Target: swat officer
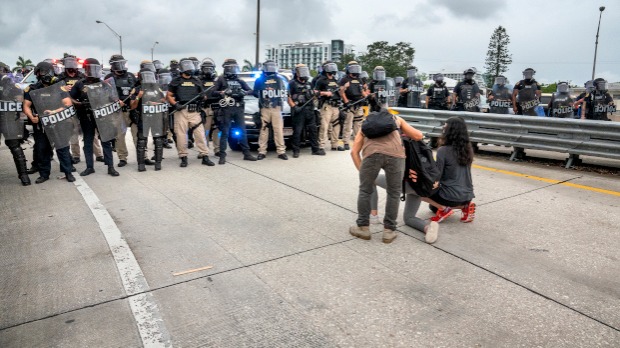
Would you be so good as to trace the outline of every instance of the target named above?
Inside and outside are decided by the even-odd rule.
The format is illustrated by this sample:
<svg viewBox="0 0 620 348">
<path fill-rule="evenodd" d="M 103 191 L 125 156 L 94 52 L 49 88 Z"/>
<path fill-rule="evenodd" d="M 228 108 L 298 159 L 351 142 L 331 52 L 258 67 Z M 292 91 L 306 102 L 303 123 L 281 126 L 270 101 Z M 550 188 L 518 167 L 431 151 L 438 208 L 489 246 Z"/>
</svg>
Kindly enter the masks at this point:
<svg viewBox="0 0 620 348">
<path fill-rule="evenodd" d="M 606 80 L 602 78 L 598 78 L 593 81 L 594 91 L 587 96 L 584 111 L 582 115 L 582 119 L 609 121 L 608 114 L 616 111 L 616 107 L 614 103 L 613 98 L 608 91 L 608 84 Z"/>
<path fill-rule="evenodd" d="M 417 74 L 418 70 L 415 66 L 409 66 L 406 71 L 407 77 L 402 83 L 399 90 L 401 96 L 405 98 L 406 107 L 411 108 L 421 108 L 421 95 L 424 91 L 423 81 L 417 78 Z"/>
<path fill-rule="evenodd" d="M 205 133 L 200 114 L 199 109 L 202 105 L 204 98 L 204 89 L 201 81 L 194 77 L 194 65 L 192 61 L 184 57 L 180 62 L 180 66 L 181 76 L 176 78 L 171 81 L 168 87 L 167 98 L 169 103 L 176 111 L 174 118 L 174 131 L 176 135 L 176 144 L 179 158 L 181 159 L 180 167 L 187 167 L 188 163 L 187 156 L 187 133 L 190 128 L 197 125 L 193 132 L 194 138 L 197 146 L 202 157 L 202 165 L 215 166 L 208 156 L 208 149 L 205 138 Z"/>
<path fill-rule="evenodd" d="M 91 109 L 87 93 L 87 86 L 101 82 L 101 70 L 102 68 L 97 59 L 93 58 L 88 58 L 84 60 L 83 66 L 85 73 L 85 78 L 77 82 L 72 88 L 70 94 L 75 106 L 76 106 L 78 117 L 83 134 L 84 144 L 83 148 L 87 167 L 79 176 L 86 176 L 95 173 L 93 159 L 93 142 L 97 128 L 92 109 Z M 119 176 L 120 174 L 115 170 L 113 161 L 112 146 L 112 140 L 101 142 L 103 150 L 104 162 L 108 167 L 108 174 L 112 176 Z"/>
<path fill-rule="evenodd" d="M 344 103 L 345 113 L 345 119 L 343 125 L 343 141 L 345 150 L 350 150 L 351 132 L 354 138 L 360 130 L 363 119 L 363 114 L 362 103 L 368 95 L 368 87 L 364 84 L 360 78 L 362 67 L 355 61 L 350 61 L 346 68 L 347 75 L 340 80 L 340 95 Z"/>
<path fill-rule="evenodd" d="M 450 103 L 450 93 L 448 89 L 445 84 L 443 74 L 439 73 L 433 76 L 434 83 L 430 86 L 427 92 L 425 103 L 427 109 L 442 110 L 448 110 L 448 106 Z"/>
<path fill-rule="evenodd" d="M 568 82 L 558 82 L 556 89 L 556 93 L 553 94 L 550 101 L 548 105 L 549 112 L 549 116 L 559 118 L 573 118 L 573 100 L 570 94 L 570 90 Z"/>
<path fill-rule="evenodd" d="M 536 73 L 533 68 L 528 68 L 523 71 L 523 80 L 519 81 L 514 87 L 512 95 L 513 109 L 516 115 L 520 115 L 537 116 L 536 109 L 539 104 L 541 93 L 541 87 L 533 77 Z"/>
<path fill-rule="evenodd" d="M 286 153 L 286 146 L 284 142 L 282 113 L 283 101 L 288 99 L 287 92 L 283 77 L 278 74 L 278 65 L 272 60 L 268 60 L 263 63 L 262 68 L 263 74 L 256 79 L 253 91 L 253 95 L 258 99 L 261 118 L 261 124 L 259 138 L 259 146 L 257 160 L 261 160 L 266 157 L 268 141 L 269 141 L 269 128 L 273 129 L 273 136 L 278 157 L 283 160 L 288 160 Z"/>
<path fill-rule="evenodd" d="M 16 168 L 19 178 L 23 186 L 27 186 L 31 184 L 27 168 L 27 161 L 23 150 L 20 145 L 23 138 L 23 121 L 19 120 L 19 115 L 23 110 L 23 105 L 24 93 L 16 83 L 9 77 L 5 75 L 0 77 L 0 96 L 2 103 L 0 110 L 0 130 L 3 134 L 5 139 L 5 145 L 10 149 Z M 8 127 L 10 123 L 14 124 L 14 127 Z M 8 125 L 6 129 L 2 129 L 4 125 Z M 17 118 L 17 121 L 13 121 Z"/>
<path fill-rule="evenodd" d="M 512 105 L 511 91 L 509 89 L 506 85 L 507 80 L 505 76 L 500 75 L 495 78 L 493 86 L 487 98 L 489 105 L 491 113 L 500 114 L 509 114 L 510 109 Z"/>
<path fill-rule="evenodd" d="M 254 161 L 258 159 L 251 155 L 246 132 L 244 110 L 244 97 L 252 93 L 252 89 L 248 86 L 246 82 L 238 78 L 239 67 L 235 59 L 226 59 L 223 64 L 224 74 L 218 77 L 211 93 L 211 96 L 220 98 L 222 109 L 220 110 L 218 123 L 221 131 L 220 144 L 220 154 L 218 164 L 222 165 L 226 163 L 226 152 L 231 122 L 234 122 L 240 133 L 237 140 L 244 154 L 243 160 Z"/>
<path fill-rule="evenodd" d="M 575 118 L 585 119 L 584 117 L 583 110 L 586 106 L 581 106 L 586 102 L 587 98 L 595 89 L 593 82 L 593 80 L 589 80 L 584 83 L 584 91 L 577 96 L 573 105 Z"/>
<path fill-rule="evenodd" d="M 344 147 L 338 145 L 340 129 L 340 108 L 341 100 L 339 91 L 340 87 L 336 79 L 336 75 L 338 71 L 337 64 L 331 61 L 326 61 L 322 67 L 322 76 L 317 79 L 315 89 L 318 93 L 319 97 L 319 105 L 321 121 L 319 133 L 319 146 L 323 151 L 329 139 L 332 150 L 344 151 Z"/>
<path fill-rule="evenodd" d="M 302 133 L 306 132 L 307 140 L 310 143 L 313 155 L 325 155 L 325 151 L 319 147 L 317 136 L 317 132 L 316 119 L 314 111 L 314 101 L 315 97 L 310 81 L 309 83 L 310 73 L 309 68 L 304 64 L 298 64 L 295 69 L 295 77 L 289 84 L 288 102 L 292 112 L 293 132 L 292 146 L 293 150 L 293 157 L 298 158 L 300 154 Z"/>
<path fill-rule="evenodd" d="M 383 66 L 376 66 L 373 71 L 372 81 L 368 84 L 368 89 L 370 93 L 370 110 L 379 112 L 382 108 L 386 107 L 388 98 L 390 95 L 390 91 L 388 91 L 387 84 L 386 72 Z"/>
<path fill-rule="evenodd" d="M 480 92 L 480 88 L 473 78 L 476 73 L 476 69 L 470 68 L 464 71 L 464 77 L 463 81 L 458 82 L 453 91 L 452 104 L 452 109 L 460 111 L 479 112 Z"/>
<path fill-rule="evenodd" d="M 219 154 L 220 146 L 219 131 L 215 119 L 220 109 L 218 97 L 213 97 L 209 92 L 203 106 L 203 111 L 205 115 L 205 122 L 204 127 L 207 134 L 207 143 L 210 136 L 213 143 L 213 149 L 217 157 Z M 214 86 L 217 75 L 215 68 L 215 63 L 213 59 L 209 58 L 204 58 L 201 64 L 199 78 L 201 81 L 205 90 L 206 90 Z"/>
<path fill-rule="evenodd" d="M 36 179 L 35 183 L 39 184 L 48 180 L 51 172 L 52 146 L 46 134 L 40 121 L 38 113 L 35 109 L 30 95 L 32 91 L 50 86 L 58 81 L 54 76 L 54 72 L 52 64 L 45 62 L 39 62 L 33 71 L 38 81 L 24 90 L 24 97 L 23 112 L 29 118 L 33 125 L 35 142 L 35 150 L 40 177 Z M 75 178 L 72 174 L 72 166 L 70 150 L 68 145 L 62 148 L 56 148 L 57 157 L 60 163 L 60 168 L 68 182 L 74 182 Z M 71 106 L 71 101 L 68 95 L 63 90 L 62 103 L 67 106 Z"/>
<path fill-rule="evenodd" d="M 137 138 L 137 126 L 131 121 L 129 108 L 128 105 L 130 92 L 135 85 L 137 80 L 134 74 L 127 71 L 127 62 L 121 54 L 115 54 L 110 57 L 109 61 L 111 73 L 104 77 L 107 79 L 112 78 L 114 79 L 118 95 L 121 103 L 123 120 L 126 125 L 130 125 L 131 131 L 135 145 Z M 120 127 L 119 132 L 116 138 L 116 150 L 119 160 L 118 167 L 124 167 L 127 163 L 128 151 L 126 141 L 126 127 Z"/>
</svg>

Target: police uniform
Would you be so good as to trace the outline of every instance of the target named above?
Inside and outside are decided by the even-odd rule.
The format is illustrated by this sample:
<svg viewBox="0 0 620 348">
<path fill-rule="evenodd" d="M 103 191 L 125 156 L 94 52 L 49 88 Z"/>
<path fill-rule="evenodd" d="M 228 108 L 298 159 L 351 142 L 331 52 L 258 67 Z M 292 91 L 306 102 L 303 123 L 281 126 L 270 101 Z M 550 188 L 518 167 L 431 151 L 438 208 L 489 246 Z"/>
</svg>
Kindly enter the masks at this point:
<svg viewBox="0 0 620 348">
<path fill-rule="evenodd" d="M 536 109 L 538 105 L 539 101 L 538 97 L 541 90 L 541 86 L 533 79 L 530 79 L 530 81 L 524 80 L 519 81 L 514 87 L 513 94 L 513 102 L 517 107 L 516 114 L 520 115 L 537 116 Z"/>
<path fill-rule="evenodd" d="M 292 108 L 292 117 L 293 129 L 292 146 L 294 153 L 300 153 L 302 132 L 306 131 L 307 139 L 310 143 L 312 149 L 312 153 L 318 155 L 324 155 L 319 146 L 317 135 L 316 117 L 314 111 L 314 104 L 312 99 L 314 94 L 310 81 L 302 82 L 297 79 L 293 79 L 289 84 L 289 97 L 296 106 Z"/>
<path fill-rule="evenodd" d="M 433 83 L 427 90 L 427 96 L 428 100 L 427 107 L 428 109 L 441 110 L 448 110 L 448 99 L 450 95 L 448 88 L 444 84 L 438 85 L 437 83 Z"/>
<path fill-rule="evenodd" d="M 141 84 L 137 84 L 130 93 L 129 100 L 133 103 L 135 100 L 135 108 L 130 109 L 138 116 L 136 121 L 137 133 L 137 142 L 136 140 L 137 153 L 138 171 L 146 171 L 145 165 L 147 138 L 144 134 L 143 111 L 143 101 L 144 93 L 153 93 L 154 98 L 150 98 L 151 100 L 160 99 L 158 107 L 161 107 L 161 111 L 158 110 L 155 112 L 168 113 L 168 105 L 165 100 L 165 95 L 162 89 L 156 89 L 143 92 L 142 99 L 139 95 L 143 89 Z M 163 130 L 160 136 L 153 136 L 153 142 L 155 149 L 155 154 L 154 158 L 155 162 L 155 170 L 160 170 L 163 157 L 163 151 L 164 139 L 166 135 L 163 116 L 161 122 L 161 130 Z M 129 101 L 127 105 L 131 105 Z"/>
<path fill-rule="evenodd" d="M 338 82 L 334 77 L 328 78 L 327 76 L 323 76 L 316 81 L 315 89 L 320 92 L 324 92 L 328 91 L 332 92 L 332 97 L 322 96 L 320 98 L 320 109 L 321 121 L 319 133 L 319 148 L 324 149 L 328 141 L 328 132 L 332 150 L 338 149 L 340 126 L 339 120 L 340 116 L 340 111 L 339 107 L 341 102 L 340 96 L 338 92 L 339 88 Z M 344 150 L 342 147 L 340 149 Z"/>
<path fill-rule="evenodd" d="M 137 80 L 134 74 L 130 72 L 124 71 L 124 73 L 119 75 L 114 72 L 108 74 L 104 79 L 114 78 L 118 96 L 121 101 L 125 104 L 122 108 L 122 116 L 124 124 L 130 127 L 134 144 L 137 144 L 138 136 L 137 138 L 138 130 L 137 124 L 131 121 L 129 107 L 128 107 L 130 92 L 135 85 Z M 116 150 L 119 160 L 126 162 L 128 155 L 128 149 L 126 143 L 126 128 L 121 126 L 116 138 Z"/>
<path fill-rule="evenodd" d="M 616 107 L 613 103 L 613 99 L 610 93 L 597 90 L 595 90 L 585 97 L 586 99 L 586 111 L 585 118 L 592 120 L 611 121 L 608 117 L 608 113 L 616 111 Z"/>
<path fill-rule="evenodd" d="M 219 98 L 215 98 L 211 96 L 208 96 L 203 105 L 203 112 L 205 113 L 206 119 L 204 125 L 205 130 L 208 134 L 206 138 L 208 142 L 209 136 L 210 136 L 213 143 L 213 150 L 217 155 L 220 150 L 220 142 L 219 131 L 218 127 L 216 123 L 216 116 L 220 111 Z M 204 89 L 206 90 L 214 86 L 215 82 L 215 78 L 210 78 L 204 75 L 201 75 L 200 78 Z"/>
<path fill-rule="evenodd" d="M 364 98 L 364 91 L 365 87 L 362 81 L 359 77 L 352 77 L 348 75 L 340 79 L 340 86 L 345 87 L 344 92 L 350 106 L 345 110 L 345 119 L 343 125 L 343 135 L 342 139 L 346 149 L 348 149 L 352 133 L 354 138 L 361 128 L 361 124 L 364 116 L 362 105 L 362 101 Z"/>
<path fill-rule="evenodd" d="M 269 126 L 271 126 L 277 154 L 282 156 L 286 151 L 286 146 L 284 142 L 282 110 L 284 100 L 288 99 L 287 91 L 284 84 L 283 77 L 276 73 L 271 74 L 263 73 L 255 82 L 253 94 L 259 100 L 259 104 L 261 119 L 261 126 L 259 138 L 259 155 L 265 156 L 267 152 L 267 148 L 269 137 Z"/>
<path fill-rule="evenodd" d="M 477 83 L 473 79 L 469 80 L 459 81 L 453 90 L 456 104 L 456 110 L 458 111 L 479 112 L 480 93 L 480 89 Z"/>
</svg>

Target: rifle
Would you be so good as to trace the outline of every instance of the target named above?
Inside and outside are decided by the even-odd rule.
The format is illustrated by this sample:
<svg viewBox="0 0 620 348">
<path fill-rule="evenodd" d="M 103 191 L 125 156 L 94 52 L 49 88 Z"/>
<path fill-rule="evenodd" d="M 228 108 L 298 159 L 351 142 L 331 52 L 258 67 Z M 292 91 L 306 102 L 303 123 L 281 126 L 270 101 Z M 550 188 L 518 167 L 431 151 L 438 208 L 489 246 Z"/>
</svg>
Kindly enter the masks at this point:
<svg viewBox="0 0 620 348">
<path fill-rule="evenodd" d="M 185 107 L 193 102 L 199 98 L 202 97 L 208 93 L 214 86 L 212 86 L 207 89 L 201 92 L 189 101 L 182 105 L 181 104 L 181 108 L 185 108 Z M 174 114 L 174 113 L 178 111 L 178 109 L 174 109 L 169 115 L 170 116 Z"/>
</svg>

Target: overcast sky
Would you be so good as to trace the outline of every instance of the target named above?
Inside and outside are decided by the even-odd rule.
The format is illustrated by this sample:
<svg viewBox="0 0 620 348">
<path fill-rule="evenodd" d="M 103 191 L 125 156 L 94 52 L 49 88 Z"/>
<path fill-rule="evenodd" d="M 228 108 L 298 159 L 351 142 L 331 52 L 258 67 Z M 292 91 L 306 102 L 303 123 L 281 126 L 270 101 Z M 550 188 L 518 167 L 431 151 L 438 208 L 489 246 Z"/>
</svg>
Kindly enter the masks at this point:
<svg viewBox="0 0 620 348">
<path fill-rule="evenodd" d="M 542 82 L 568 80 L 580 85 L 591 77 L 595 38 L 600 6 L 606 6 L 601 23 L 596 74 L 613 82 L 620 81 L 620 6 L 619 0 L 390 0 L 261 0 L 261 60 L 263 60 L 266 45 L 293 42 L 342 40 L 355 46 L 356 52 L 365 51 L 367 45 L 375 41 L 410 42 L 416 50 L 414 62 L 421 72 L 441 71 L 462 71 L 471 65 L 482 71 L 490 37 L 497 26 L 505 26 L 511 39 L 509 48 L 514 61 L 506 75 L 513 82 L 519 80 L 523 69 L 531 66 L 537 71 L 536 78 Z M 170 59 L 190 56 L 214 58 L 219 67 L 225 58 L 236 58 L 241 65 L 244 58 L 254 62 L 255 50 L 256 0 L 201 0 L 167 1 L 87 0 L 76 1 L 60 0 L 3 0 L 0 15 L 0 60 L 13 67 L 18 56 L 22 55 L 35 63 L 49 57 L 60 57 L 63 52 L 70 52 L 80 57 L 94 57 L 107 64 L 110 55 L 119 52 L 119 39 L 103 24 L 96 24 L 95 20 L 102 20 L 123 37 L 123 53 L 133 71 L 141 60 L 151 58 L 151 46 L 157 41 L 154 57 L 168 64 Z"/>
</svg>

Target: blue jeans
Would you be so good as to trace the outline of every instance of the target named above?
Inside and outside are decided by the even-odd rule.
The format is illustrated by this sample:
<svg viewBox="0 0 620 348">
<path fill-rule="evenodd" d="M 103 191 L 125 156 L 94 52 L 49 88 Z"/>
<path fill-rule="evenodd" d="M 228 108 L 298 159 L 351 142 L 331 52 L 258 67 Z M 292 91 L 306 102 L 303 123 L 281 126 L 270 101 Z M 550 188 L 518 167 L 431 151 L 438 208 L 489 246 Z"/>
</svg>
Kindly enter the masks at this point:
<svg viewBox="0 0 620 348">
<path fill-rule="evenodd" d="M 250 152 L 246 131 L 245 122 L 244 107 L 231 106 L 220 109 L 218 119 L 221 132 L 220 141 L 220 154 L 225 157 L 228 144 L 229 133 L 231 126 L 231 122 L 235 123 L 236 127 L 241 133 L 238 140 L 240 146 L 244 154 L 246 154 Z"/>
</svg>

